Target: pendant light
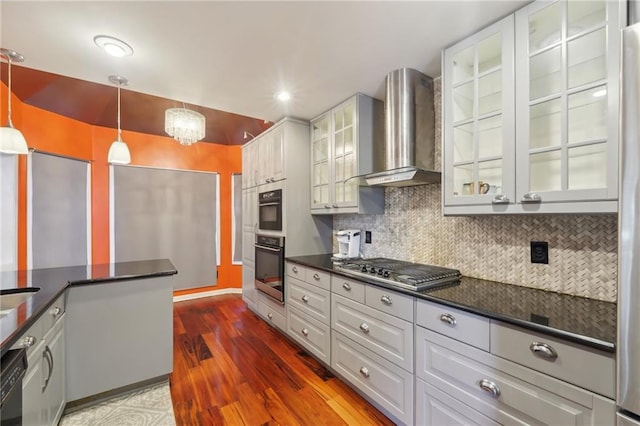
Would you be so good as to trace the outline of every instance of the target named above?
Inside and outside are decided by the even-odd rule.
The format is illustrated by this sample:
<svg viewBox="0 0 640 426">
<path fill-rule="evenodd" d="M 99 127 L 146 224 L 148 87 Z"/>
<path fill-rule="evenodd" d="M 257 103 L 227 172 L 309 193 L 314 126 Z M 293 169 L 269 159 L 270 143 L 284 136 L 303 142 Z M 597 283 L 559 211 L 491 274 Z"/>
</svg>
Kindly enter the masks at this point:
<svg viewBox="0 0 640 426">
<path fill-rule="evenodd" d="M 127 85 L 128 81 L 126 78 L 119 76 L 113 75 L 109 77 L 109 81 L 118 86 L 117 106 L 117 139 L 112 143 L 108 153 L 108 162 L 112 164 L 129 164 L 131 160 L 130 152 L 128 147 L 121 137 L 120 114 L 120 105 L 121 103 L 120 98 L 121 86 Z"/>
<path fill-rule="evenodd" d="M 16 51 L 2 48 L 0 50 L 0 55 L 6 57 L 8 65 L 8 91 L 7 95 L 8 99 L 8 121 L 7 126 L 0 127 L 0 152 L 7 154 L 28 154 L 28 147 L 25 139 L 22 133 L 17 129 L 13 127 L 11 116 L 12 111 L 11 106 L 12 91 L 11 68 L 13 62 L 24 62 L 24 57 Z"/>
</svg>

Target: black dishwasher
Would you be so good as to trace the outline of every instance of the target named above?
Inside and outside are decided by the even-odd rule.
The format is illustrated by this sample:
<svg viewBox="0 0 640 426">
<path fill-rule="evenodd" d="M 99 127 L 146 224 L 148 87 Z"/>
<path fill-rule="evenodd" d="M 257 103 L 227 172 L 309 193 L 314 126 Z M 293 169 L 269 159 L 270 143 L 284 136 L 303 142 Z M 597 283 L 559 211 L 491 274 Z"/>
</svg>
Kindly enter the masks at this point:
<svg viewBox="0 0 640 426">
<path fill-rule="evenodd" d="M 7 351 L 0 361 L 0 396 L 0 422 L 1 426 L 18 426 L 22 425 L 22 379 L 25 374 L 27 367 L 27 357 L 26 348 Z"/>
</svg>

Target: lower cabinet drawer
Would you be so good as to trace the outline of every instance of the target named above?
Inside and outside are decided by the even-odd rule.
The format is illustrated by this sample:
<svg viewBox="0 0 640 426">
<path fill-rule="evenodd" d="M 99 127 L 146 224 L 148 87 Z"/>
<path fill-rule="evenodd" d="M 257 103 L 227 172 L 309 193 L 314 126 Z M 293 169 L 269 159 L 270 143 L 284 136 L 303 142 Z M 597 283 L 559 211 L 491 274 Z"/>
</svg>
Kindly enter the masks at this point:
<svg viewBox="0 0 640 426">
<path fill-rule="evenodd" d="M 301 311 L 318 320 L 328 325 L 330 324 L 330 292 L 323 289 L 294 278 L 289 278 L 286 283 L 286 302 L 289 307 L 294 306 Z"/>
<path fill-rule="evenodd" d="M 329 326 L 322 323 L 306 315 L 295 308 L 291 307 L 287 310 L 287 334 L 295 340 L 312 354 L 327 365 L 330 365 L 330 355 L 331 335 Z"/>
<path fill-rule="evenodd" d="M 393 417 L 406 424 L 413 424 L 413 375 L 338 333 L 332 331 L 331 367 L 346 380 L 359 389 L 376 402 Z"/>
<path fill-rule="evenodd" d="M 502 424 L 588 425 L 614 425 L 615 405 L 613 401 L 556 379 L 515 364 L 417 326 L 416 334 L 417 342 L 417 374 L 420 379 L 446 393 L 484 415 Z"/>
<path fill-rule="evenodd" d="M 365 295 L 366 305 L 370 306 L 381 311 L 395 316 L 411 322 L 414 322 L 414 312 L 415 298 L 407 295 L 392 291 L 377 286 L 367 285 Z"/>
<path fill-rule="evenodd" d="M 341 333 L 370 350 L 403 368 L 410 372 L 413 371 L 414 350 L 413 343 L 413 324 L 409 322 L 337 295 L 332 294 L 331 317 L 331 323 L 332 329 Z"/>
<path fill-rule="evenodd" d="M 258 307 L 258 313 L 270 324 L 280 329 L 281 330 L 286 331 L 286 320 L 284 314 L 284 308 L 280 309 L 276 308 L 262 297 L 259 297 L 257 305 Z"/>
<path fill-rule="evenodd" d="M 458 400 L 419 379 L 416 379 L 416 425 L 458 425 L 499 426 L 499 423 L 495 422 L 464 404 Z"/>
<path fill-rule="evenodd" d="M 569 382 L 611 398 L 615 398 L 615 360 L 614 355 L 587 348 L 551 337 L 494 321 L 491 325 L 491 353 L 536 370 Z"/>
</svg>

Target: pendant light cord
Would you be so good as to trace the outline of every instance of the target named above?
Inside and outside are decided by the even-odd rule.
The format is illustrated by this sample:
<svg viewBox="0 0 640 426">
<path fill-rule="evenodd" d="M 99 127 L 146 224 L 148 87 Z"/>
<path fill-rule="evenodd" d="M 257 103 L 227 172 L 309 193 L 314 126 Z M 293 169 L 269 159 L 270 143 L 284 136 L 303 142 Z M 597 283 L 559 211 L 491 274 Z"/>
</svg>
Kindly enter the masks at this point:
<svg viewBox="0 0 640 426">
<path fill-rule="evenodd" d="M 11 72 L 11 68 L 12 62 L 11 57 L 7 56 L 8 70 L 8 94 L 7 92 L 8 98 L 8 127 L 13 127 L 12 119 L 11 116 L 12 112 L 12 108 L 11 97 L 12 97 L 11 90 L 12 85 Z"/>
<path fill-rule="evenodd" d="M 120 96 L 120 92 L 121 84 L 118 84 L 118 114 L 117 118 L 118 134 L 118 141 L 122 142 L 121 133 L 120 114 L 120 102 L 121 104 Z"/>
</svg>

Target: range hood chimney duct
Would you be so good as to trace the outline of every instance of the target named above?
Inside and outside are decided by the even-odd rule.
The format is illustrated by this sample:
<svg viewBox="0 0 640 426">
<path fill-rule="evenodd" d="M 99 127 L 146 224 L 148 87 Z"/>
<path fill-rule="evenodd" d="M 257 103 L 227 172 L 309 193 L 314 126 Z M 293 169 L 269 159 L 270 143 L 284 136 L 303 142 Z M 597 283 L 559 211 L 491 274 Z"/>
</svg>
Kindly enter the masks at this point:
<svg viewBox="0 0 640 426">
<path fill-rule="evenodd" d="M 433 79 L 416 70 L 407 68 L 403 68 L 390 72 L 386 78 L 385 121 L 385 170 L 365 176 L 368 185 L 399 186 L 409 186 L 440 182 L 440 172 L 435 171 L 435 127 Z"/>
</svg>

